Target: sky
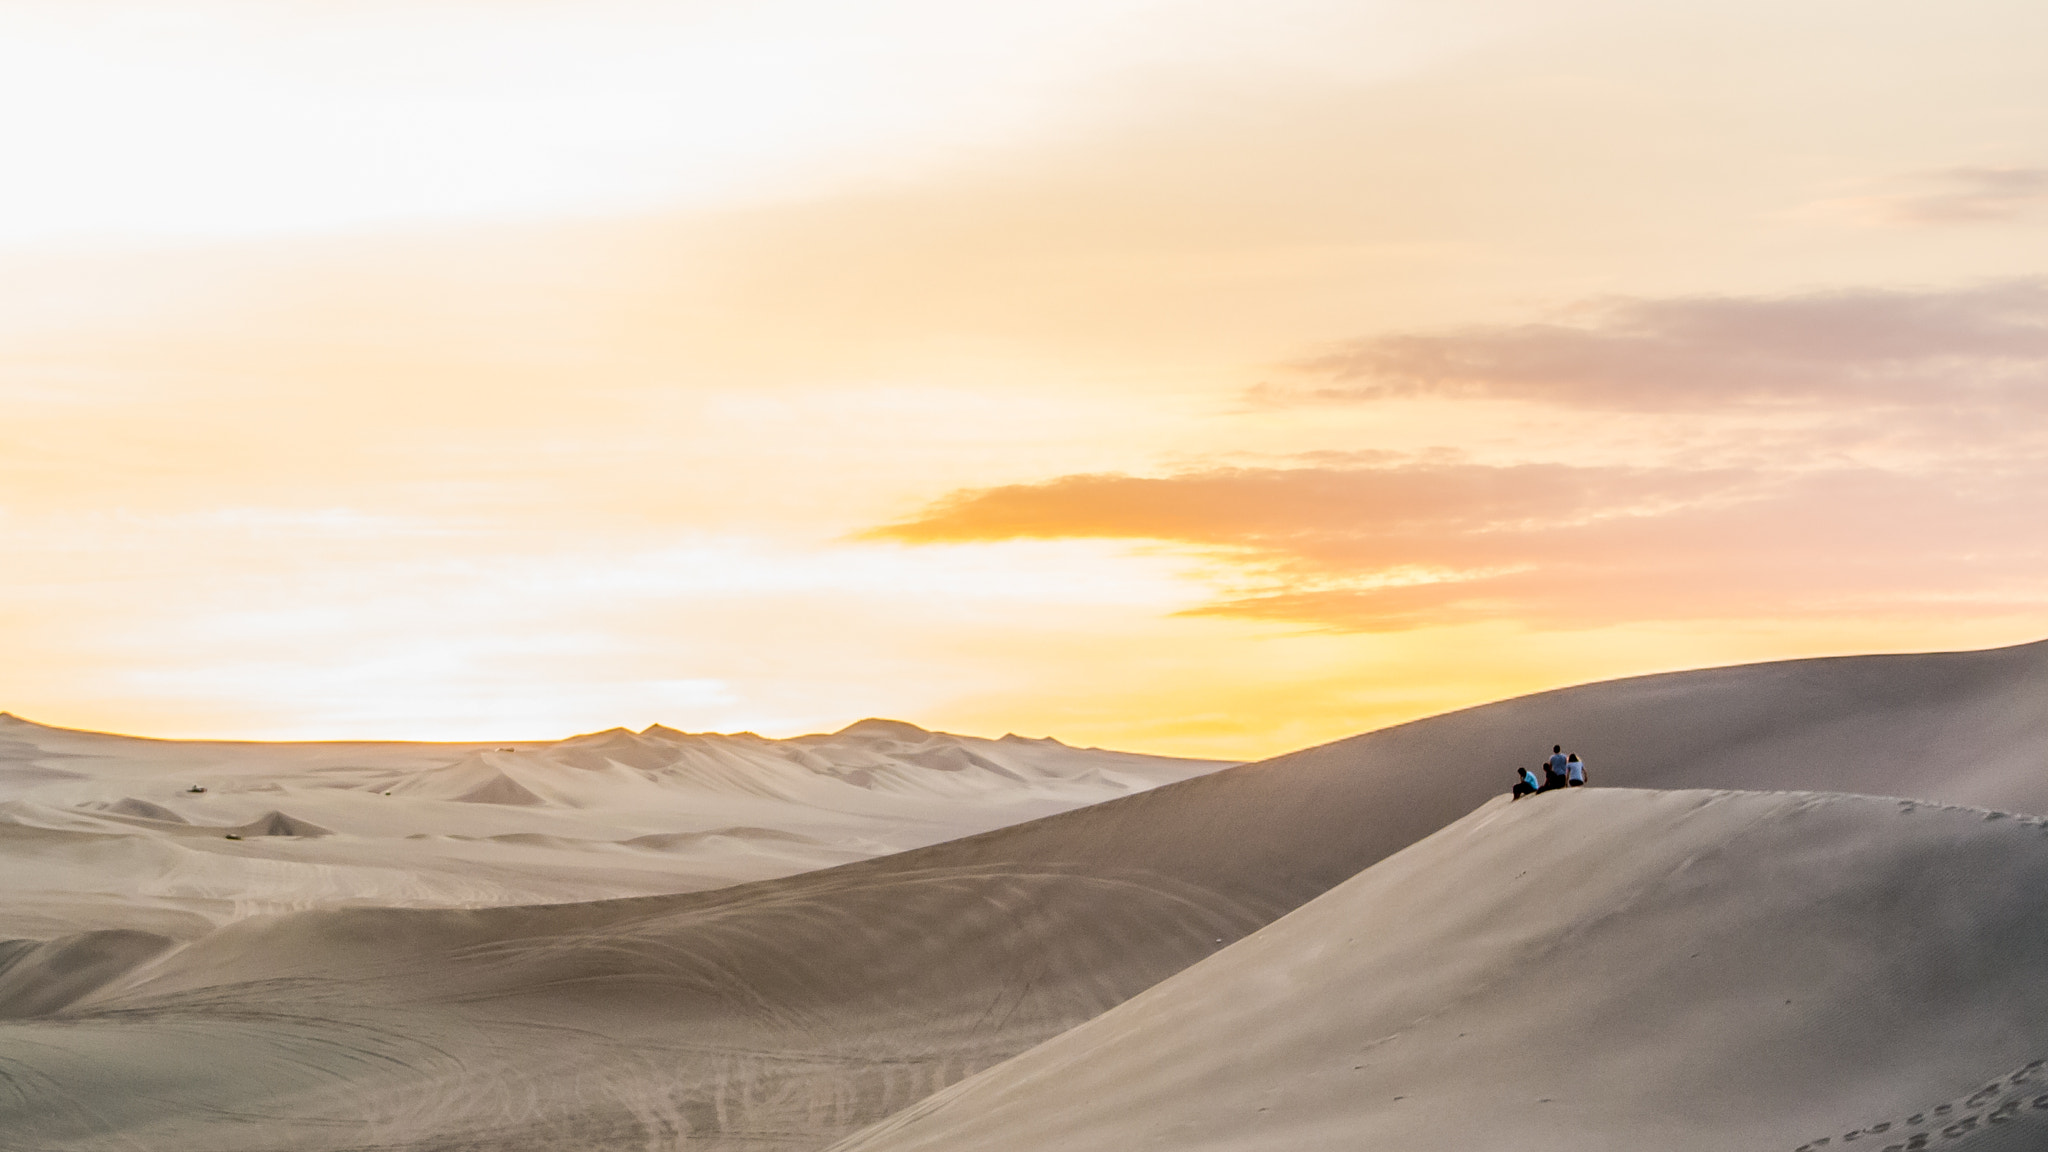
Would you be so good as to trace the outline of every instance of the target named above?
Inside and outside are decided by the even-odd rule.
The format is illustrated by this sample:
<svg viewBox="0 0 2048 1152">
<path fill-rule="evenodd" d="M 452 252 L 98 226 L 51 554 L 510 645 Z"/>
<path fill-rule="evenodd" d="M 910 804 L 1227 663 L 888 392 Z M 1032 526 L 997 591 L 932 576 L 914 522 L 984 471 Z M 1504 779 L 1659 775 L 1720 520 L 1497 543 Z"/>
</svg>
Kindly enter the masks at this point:
<svg viewBox="0 0 2048 1152">
<path fill-rule="evenodd" d="M 41 722 L 172 737 L 530 739 L 623 725 L 793 735 L 880 714 L 953 731 L 1228 758 L 1260 757 L 1477 702 L 1613 676 L 1794 656 L 1979 647 L 2048 638 L 2048 12 L 2037 0 L 1668 0 L 993 0 L 989 3 L 639 0 L 0 0 L 0 708 Z"/>
</svg>

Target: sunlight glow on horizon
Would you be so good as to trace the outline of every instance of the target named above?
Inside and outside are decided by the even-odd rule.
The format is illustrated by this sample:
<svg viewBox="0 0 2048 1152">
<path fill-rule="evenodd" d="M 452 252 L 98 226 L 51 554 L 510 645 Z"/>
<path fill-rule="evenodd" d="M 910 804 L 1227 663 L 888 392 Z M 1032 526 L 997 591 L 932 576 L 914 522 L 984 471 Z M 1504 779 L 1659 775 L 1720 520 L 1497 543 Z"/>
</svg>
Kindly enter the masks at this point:
<svg viewBox="0 0 2048 1152">
<path fill-rule="evenodd" d="M 37 721 L 165 736 L 528 739 L 625 725 L 797 735 L 877 714 L 950 730 L 1232 758 L 1266 755 L 1467 704 L 1604 677 L 1790 656 L 1994 646 L 2048 632 L 2048 209 L 2048 7 L 1968 0 L 1935 19 L 1906 2 L 1711 3 L 1128 0 L 1034 4 L 436 0 L 426 3 L 84 0 L 0 6 L 0 143 L 19 175 L 0 187 L 0 709 Z"/>
</svg>

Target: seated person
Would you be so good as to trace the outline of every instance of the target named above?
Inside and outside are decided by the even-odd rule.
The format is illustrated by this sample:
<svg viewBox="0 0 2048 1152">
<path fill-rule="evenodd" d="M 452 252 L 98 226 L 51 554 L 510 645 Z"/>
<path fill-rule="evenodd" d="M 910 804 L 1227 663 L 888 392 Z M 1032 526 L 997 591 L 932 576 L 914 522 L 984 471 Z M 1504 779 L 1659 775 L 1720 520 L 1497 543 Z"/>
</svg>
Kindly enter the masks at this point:
<svg viewBox="0 0 2048 1152">
<path fill-rule="evenodd" d="M 1568 761 L 1560 746 L 1554 746 L 1553 753 L 1545 764 L 1545 777 L 1542 790 L 1547 790 L 1565 787 L 1567 782 L 1567 767 Z"/>
<path fill-rule="evenodd" d="M 1533 772 L 1526 767 L 1517 769 L 1517 780 L 1512 793 L 1512 799 L 1518 799 L 1525 795 L 1533 794 L 1540 790 L 1537 780 Z"/>
</svg>

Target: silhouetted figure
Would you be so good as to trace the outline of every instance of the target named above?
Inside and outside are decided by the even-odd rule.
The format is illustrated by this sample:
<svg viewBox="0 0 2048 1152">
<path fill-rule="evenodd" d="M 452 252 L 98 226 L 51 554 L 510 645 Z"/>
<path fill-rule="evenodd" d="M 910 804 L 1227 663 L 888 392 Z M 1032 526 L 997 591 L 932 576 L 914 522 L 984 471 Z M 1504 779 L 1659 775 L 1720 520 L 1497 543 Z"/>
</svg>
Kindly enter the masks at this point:
<svg viewBox="0 0 2048 1152">
<path fill-rule="evenodd" d="M 1519 799 L 1526 795 L 1531 795 L 1540 790 L 1535 774 L 1529 768 L 1524 767 L 1516 769 L 1517 781 L 1513 789 L 1511 799 Z"/>
<path fill-rule="evenodd" d="M 1586 781 L 1583 763 L 1575 753 L 1568 756 L 1566 771 L 1568 785 L 1574 787 L 1583 786 Z"/>
</svg>

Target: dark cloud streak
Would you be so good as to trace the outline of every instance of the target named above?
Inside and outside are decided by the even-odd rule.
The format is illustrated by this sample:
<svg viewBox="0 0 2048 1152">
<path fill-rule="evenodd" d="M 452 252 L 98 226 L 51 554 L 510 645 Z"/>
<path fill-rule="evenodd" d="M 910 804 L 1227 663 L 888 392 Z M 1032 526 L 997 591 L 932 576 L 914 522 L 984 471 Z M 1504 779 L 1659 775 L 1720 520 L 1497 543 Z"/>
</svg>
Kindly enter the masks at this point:
<svg viewBox="0 0 2048 1152">
<path fill-rule="evenodd" d="M 1909 224 L 1972 224 L 2011 221 L 2048 204 L 2048 167 L 1961 167 L 1930 174 L 1929 181 L 1936 186 L 1929 191 L 1886 198 L 1872 205 L 1886 222 Z"/>
<path fill-rule="evenodd" d="M 1830 405 L 1899 406 L 2018 404 L 2037 411 L 2048 406 L 2048 282 L 2029 279 L 1949 292 L 1845 291 L 1770 299 L 1699 297 L 1613 302 L 1597 310 L 1587 323 L 1498 326 L 1370 337 L 1295 365 L 1308 382 L 1304 386 L 1261 389 L 1264 403 L 1362 401 L 1417 397 L 1510 400 L 1619 411 L 1704 411 Z"/>
</svg>

